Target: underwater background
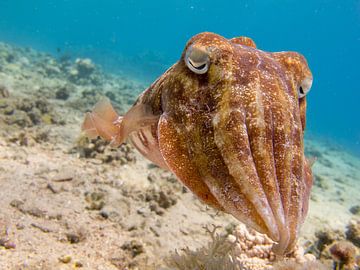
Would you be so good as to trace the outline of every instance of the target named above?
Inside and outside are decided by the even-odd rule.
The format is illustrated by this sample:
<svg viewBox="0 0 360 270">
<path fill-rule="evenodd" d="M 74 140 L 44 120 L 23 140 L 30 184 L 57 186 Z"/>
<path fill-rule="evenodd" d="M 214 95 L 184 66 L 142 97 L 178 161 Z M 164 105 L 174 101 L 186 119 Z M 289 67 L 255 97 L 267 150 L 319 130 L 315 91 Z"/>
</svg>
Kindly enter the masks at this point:
<svg viewBox="0 0 360 270">
<path fill-rule="evenodd" d="M 360 0 L 303 0 L 232 1 L 196 0 L 189 1 L 51 0 L 0 0 L 0 269 L 45 270 L 49 269 L 162 270 L 214 269 L 218 270 L 359 269 L 360 265 L 360 71 Z M 206 205 L 184 186 L 171 171 L 158 167 L 148 160 L 127 141 L 117 147 L 100 138 L 88 138 L 81 132 L 84 115 L 106 96 L 119 114 L 123 115 L 145 89 L 179 59 L 187 41 L 194 35 L 204 31 L 214 32 L 227 38 L 247 36 L 253 39 L 259 49 L 270 52 L 291 51 L 302 53 L 308 61 L 314 80 L 311 91 L 307 96 L 307 113 L 304 149 L 313 173 L 311 193 L 306 190 L 292 201 L 302 203 L 304 213 L 309 199 L 309 210 L 303 225 L 298 223 L 299 233 L 294 251 L 284 258 L 276 256 L 272 247 L 274 243 L 270 238 L 246 226 L 240 220 Z M 247 219 L 256 216 L 258 212 L 247 209 Z M 240 204 L 235 197 L 233 205 L 246 210 L 246 204 Z M 268 199 L 277 194 L 264 189 Z M 220 189 L 228 187 L 219 176 Z M 291 176 L 284 186 L 294 186 Z M 292 168 L 300 168 L 300 164 L 292 163 Z M 280 202 L 274 208 L 283 209 Z M 196 179 L 197 173 L 188 172 Z"/>
<path fill-rule="evenodd" d="M 192 35 L 204 31 L 211 31 L 229 38 L 241 35 L 249 36 L 254 40 L 260 49 L 267 51 L 298 51 L 307 58 L 314 77 L 312 91 L 308 97 L 307 134 L 332 140 L 341 144 L 354 153 L 360 155 L 360 111 L 359 107 L 360 95 L 359 77 L 360 43 L 360 1 L 354 0 L 338 1 L 334 0 L 298 1 L 293 0 L 249 1 L 214 1 L 210 0 L 186 1 L 134 1 L 58 0 L 54 1 L 46 0 L 29 1 L 23 0 L 0 0 L 0 40 L 12 44 L 31 47 L 57 56 L 68 55 L 75 58 L 80 56 L 89 57 L 109 72 L 122 73 L 147 84 L 153 81 L 179 58 L 186 42 Z"/>
</svg>

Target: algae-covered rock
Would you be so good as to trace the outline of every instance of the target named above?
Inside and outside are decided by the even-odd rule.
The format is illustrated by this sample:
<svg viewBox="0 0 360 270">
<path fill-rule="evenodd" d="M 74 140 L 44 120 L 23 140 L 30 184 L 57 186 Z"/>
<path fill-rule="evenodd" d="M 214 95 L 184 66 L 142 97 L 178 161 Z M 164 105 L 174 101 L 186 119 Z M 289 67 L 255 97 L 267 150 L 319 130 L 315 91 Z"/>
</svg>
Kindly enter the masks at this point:
<svg viewBox="0 0 360 270">
<path fill-rule="evenodd" d="M 13 113 L 6 118 L 5 121 L 8 125 L 17 125 L 22 128 L 32 126 L 33 124 L 33 123 L 29 117 L 26 112 L 19 110 L 15 110 L 14 113 Z"/>
<path fill-rule="evenodd" d="M 69 69 L 68 70 L 68 78 L 71 82 L 82 85 L 89 84 L 93 84 L 98 85 L 102 83 L 103 79 L 103 74 L 98 71 L 95 65 L 92 61 L 91 59 L 87 58 L 81 59 L 83 58 L 78 58 L 77 60 L 76 58 L 74 65 Z"/>
<path fill-rule="evenodd" d="M 95 70 L 95 66 L 91 59 L 87 58 L 83 59 L 80 58 L 76 59 L 75 64 L 76 67 L 78 72 L 78 76 L 82 77 L 86 77 L 93 73 Z"/>
<path fill-rule="evenodd" d="M 104 163 L 116 162 L 120 164 L 125 164 L 130 162 L 134 162 L 136 160 L 134 152 L 134 148 L 128 144 L 123 144 L 116 148 L 110 147 L 108 142 L 98 138 L 98 139 L 89 140 L 85 137 L 81 136 L 71 151 L 78 154 L 80 158 L 95 158 L 100 160 Z"/>
<path fill-rule="evenodd" d="M 71 90 L 70 91 L 70 86 L 68 85 L 64 85 L 62 86 L 61 86 L 56 90 L 55 95 L 56 99 L 67 100 L 69 98 Z"/>
<path fill-rule="evenodd" d="M 357 249 L 356 248 L 351 242 L 347 241 L 338 241 L 331 245 L 329 249 L 331 255 L 334 261 L 334 269 L 356 269 L 356 265 L 355 258 L 357 253 Z"/>
<path fill-rule="evenodd" d="M 59 118 L 52 108 L 50 104 L 44 99 L 35 99 L 23 98 L 25 99 L 13 100 L 8 100 L 0 99 L 0 113 L 5 115 L 4 121 L 9 125 L 17 125 L 22 128 L 34 126 L 43 124 L 47 125 L 52 124 L 64 124 L 63 120 Z"/>
<path fill-rule="evenodd" d="M 355 205 L 351 207 L 350 207 L 349 211 L 353 214 L 356 215 L 360 215 L 360 205 Z"/>
<path fill-rule="evenodd" d="M 8 98 L 10 96 L 10 92 L 9 87 L 3 84 L 0 84 L 0 98 Z"/>
<path fill-rule="evenodd" d="M 352 243 L 358 247 L 360 247 L 360 220 L 352 220 L 347 226 L 346 232 L 346 236 L 347 240 L 351 241 Z"/>
</svg>

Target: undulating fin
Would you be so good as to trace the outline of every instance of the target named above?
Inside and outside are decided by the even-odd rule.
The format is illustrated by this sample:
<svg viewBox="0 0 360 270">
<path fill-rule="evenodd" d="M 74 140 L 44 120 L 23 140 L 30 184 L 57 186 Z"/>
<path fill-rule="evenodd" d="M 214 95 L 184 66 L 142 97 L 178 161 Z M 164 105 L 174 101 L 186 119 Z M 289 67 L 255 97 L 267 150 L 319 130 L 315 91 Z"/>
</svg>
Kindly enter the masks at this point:
<svg viewBox="0 0 360 270">
<path fill-rule="evenodd" d="M 233 43 L 243 45 L 250 47 L 256 48 L 256 44 L 255 43 L 251 38 L 243 36 L 239 36 L 241 37 L 238 37 L 230 39 L 230 42 Z"/>
<path fill-rule="evenodd" d="M 109 99 L 105 97 L 96 103 L 92 111 L 92 112 L 97 114 L 97 115 L 101 116 L 102 119 L 106 121 L 113 122 L 117 120 L 119 116 L 113 108 Z"/>
<path fill-rule="evenodd" d="M 118 145 L 122 143 L 124 138 L 121 138 L 120 133 L 120 129 L 122 117 L 120 117 L 114 110 L 110 102 L 107 98 L 105 98 L 96 103 L 93 110 L 94 111 L 86 113 L 84 121 L 81 128 L 85 135 L 92 139 L 98 136 L 110 142 L 114 145 Z"/>
<path fill-rule="evenodd" d="M 94 139 L 99 136 L 99 134 L 95 126 L 92 115 L 89 111 L 88 113 L 85 114 L 85 117 L 81 127 L 81 129 L 86 136 L 90 139 Z"/>
</svg>

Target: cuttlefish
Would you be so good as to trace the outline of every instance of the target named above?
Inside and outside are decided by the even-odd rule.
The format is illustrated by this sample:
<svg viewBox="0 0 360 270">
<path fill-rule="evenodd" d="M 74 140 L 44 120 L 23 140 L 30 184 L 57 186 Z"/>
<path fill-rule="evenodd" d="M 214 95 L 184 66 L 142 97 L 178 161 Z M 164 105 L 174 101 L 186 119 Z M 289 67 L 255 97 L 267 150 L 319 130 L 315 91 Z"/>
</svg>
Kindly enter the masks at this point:
<svg viewBox="0 0 360 270">
<path fill-rule="evenodd" d="M 206 204 L 230 214 L 250 227 L 269 236 L 275 242 L 273 250 L 280 255 L 293 251 L 299 231 L 307 213 L 312 179 L 311 167 L 304 155 L 304 135 L 306 107 L 306 95 L 312 86 L 312 75 L 304 56 L 295 52 L 268 52 L 257 49 L 253 40 L 247 37 L 239 37 L 228 39 L 213 33 L 205 32 L 194 36 L 187 43 L 179 61 L 172 66 L 141 94 L 133 106 L 124 116 L 118 116 L 107 99 L 99 101 L 93 111 L 86 114 L 82 129 L 90 139 L 99 136 L 116 146 L 122 143 L 128 138 L 141 154 L 160 167 L 172 171 L 182 183 Z"/>
</svg>

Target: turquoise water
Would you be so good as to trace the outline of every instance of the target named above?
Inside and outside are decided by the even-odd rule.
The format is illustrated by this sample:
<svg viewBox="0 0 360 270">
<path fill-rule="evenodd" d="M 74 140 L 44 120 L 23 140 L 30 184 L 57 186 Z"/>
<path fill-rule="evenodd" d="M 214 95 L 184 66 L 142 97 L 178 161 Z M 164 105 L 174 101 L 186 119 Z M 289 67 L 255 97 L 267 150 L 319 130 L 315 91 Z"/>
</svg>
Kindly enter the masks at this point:
<svg viewBox="0 0 360 270">
<path fill-rule="evenodd" d="M 320 0 L 288 1 L 275 0 L 263 1 L 134 1 L 106 0 L 102 1 L 88 0 L 38 0 L 34 1 L 22 0 L 0 0 L 0 41 L 23 46 L 29 46 L 39 50 L 47 51 L 55 55 L 68 54 L 74 57 L 81 56 L 91 57 L 106 69 L 115 72 L 123 72 L 139 80 L 150 82 L 158 76 L 170 65 L 178 59 L 187 40 L 194 34 L 204 31 L 212 31 L 228 37 L 245 35 L 253 38 L 260 49 L 271 51 L 292 50 L 300 52 L 306 56 L 314 75 L 314 82 L 312 90 L 308 97 L 308 133 L 335 140 L 360 155 L 360 88 L 359 84 L 360 72 L 360 1 L 351 0 L 339 1 Z"/>
</svg>

